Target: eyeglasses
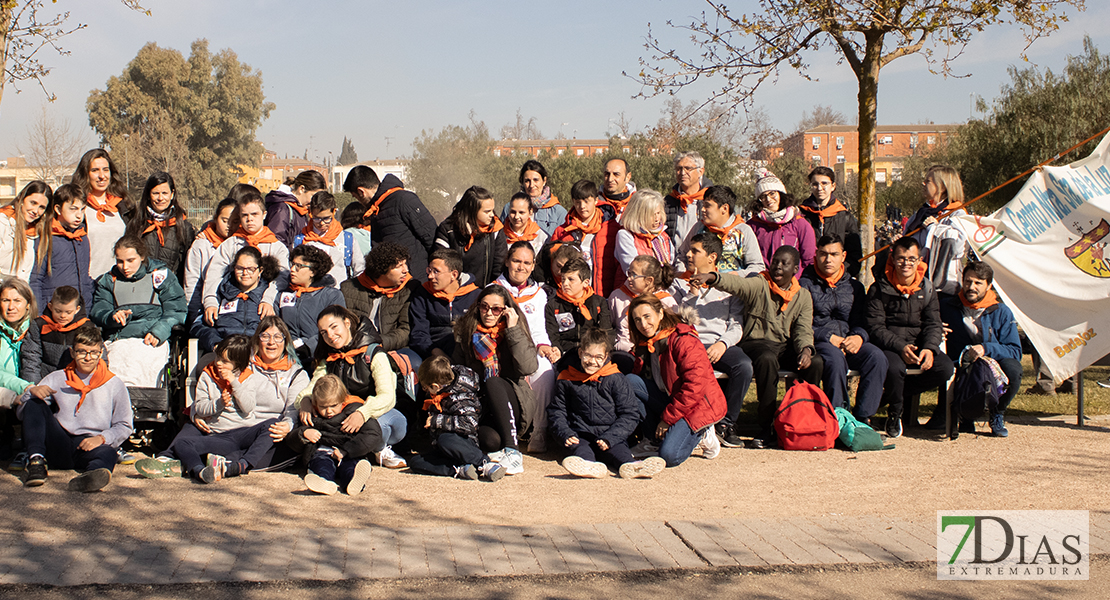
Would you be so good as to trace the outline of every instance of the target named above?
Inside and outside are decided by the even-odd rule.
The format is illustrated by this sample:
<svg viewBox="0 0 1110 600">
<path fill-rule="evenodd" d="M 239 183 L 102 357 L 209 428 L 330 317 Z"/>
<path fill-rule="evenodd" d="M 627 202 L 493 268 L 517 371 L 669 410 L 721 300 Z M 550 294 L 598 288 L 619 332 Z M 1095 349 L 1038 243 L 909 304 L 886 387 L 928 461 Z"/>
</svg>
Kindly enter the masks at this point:
<svg viewBox="0 0 1110 600">
<path fill-rule="evenodd" d="M 491 315 L 495 316 L 500 316 L 506 310 L 506 306 L 491 306 L 487 304 L 483 303 L 478 305 L 478 309 L 480 312 L 493 314 Z"/>
<path fill-rule="evenodd" d="M 635 274 L 630 274 L 626 276 L 626 279 L 631 280 L 635 280 L 635 279 L 648 277 L 647 275 Z"/>
<path fill-rule="evenodd" d="M 86 351 L 82 350 L 74 350 L 73 354 L 75 358 L 83 359 L 86 358 L 95 359 L 99 359 L 103 355 L 103 351 L 99 350 Z"/>
<path fill-rule="evenodd" d="M 317 224 L 325 225 L 326 224 L 330 224 L 334 219 L 333 215 L 332 217 L 312 217 L 312 221 Z"/>
<path fill-rule="evenodd" d="M 295 263 L 295 262 L 291 264 L 290 269 L 293 271 L 298 271 L 306 268 L 310 268 L 310 265 L 302 263 Z"/>
<path fill-rule="evenodd" d="M 917 263 L 920 259 L 919 257 L 908 257 L 905 256 L 901 257 L 896 257 L 892 260 L 897 264 L 913 264 Z"/>
<path fill-rule="evenodd" d="M 242 274 L 248 274 L 256 272 L 261 268 L 257 266 L 253 267 L 246 267 L 234 266 L 234 272 Z"/>
<path fill-rule="evenodd" d="M 686 173 L 690 173 L 695 171 L 701 168 L 696 166 L 691 167 L 687 166 L 676 166 L 675 169 L 676 172 Z"/>
<path fill-rule="evenodd" d="M 589 354 L 581 354 L 580 357 L 583 361 L 588 360 L 592 362 L 604 362 L 607 358 L 606 354 L 597 355 Z"/>
<path fill-rule="evenodd" d="M 280 342 L 284 341 L 284 335 L 280 334 L 265 334 L 259 335 L 259 341 L 264 343 L 269 342 Z"/>
</svg>

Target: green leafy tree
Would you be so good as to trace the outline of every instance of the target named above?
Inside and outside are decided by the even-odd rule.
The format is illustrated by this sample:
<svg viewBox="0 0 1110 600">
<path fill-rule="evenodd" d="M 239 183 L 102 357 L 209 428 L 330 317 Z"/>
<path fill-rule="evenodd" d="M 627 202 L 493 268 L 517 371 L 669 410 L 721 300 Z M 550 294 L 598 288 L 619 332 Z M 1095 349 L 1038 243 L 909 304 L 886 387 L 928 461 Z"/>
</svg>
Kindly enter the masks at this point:
<svg viewBox="0 0 1110 600">
<path fill-rule="evenodd" d="M 195 206 L 209 204 L 223 197 L 241 174 L 237 165 L 258 166 L 263 148 L 255 139 L 256 130 L 275 107 L 264 99 L 261 73 L 240 62 L 233 51 L 227 48 L 212 55 L 206 39 L 193 42 L 188 60 L 178 50 L 162 48 L 153 43 L 145 45 L 119 76 L 110 78 L 104 90 L 92 90 L 87 102 L 90 124 L 115 154 L 117 164 L 122 149 L 134 183 L 143 181 L 153 169 L 167 170 L 173 175 L 183 196 Z"/>
<path fill-rule="evenodd" d="M 881 69 L 898 58 L 913 54 L 924 55 L 932 70 L 949 74 L 952 61 L 959 57 L 974 34 L 992 25 L 1019 23 L 1029 43 L 1054 31 L 1066 16 L 1059 11 L 1068 7 L 1085 8 L 1085 0 L 759 0 L 759 11 L 736 15 L 722 2 L 708 0 L 709 9 L 687 25 L 678 25 L 695 47 L 692 51 L 671 49 L 650 30 L 646 47 L 652 56 L 641 59 L 642 68 L 636 77 L 645 85 L 644 96 L 673 93 L 704 78 L 717 76 L 723 80 L 705 104 L 722 102 L 751 109 L 754 91 L 766 81 L 774 82 L 785 67 L 809 78 L 811 54 L 831 47 L 849 66 L 858 79 L 859 173 L 859 199 L 865 251 L 872 248 L 875 205 L 874 157 L 879 77 Z"/>
<path fill-rule="evenodd" d="M 352 141 L 351 141 L 346 137 L 344 137 L 340 154 L 339 155 L 337 165 L 352 165 L 358 163 L 358 158 Z"/>
</svg>

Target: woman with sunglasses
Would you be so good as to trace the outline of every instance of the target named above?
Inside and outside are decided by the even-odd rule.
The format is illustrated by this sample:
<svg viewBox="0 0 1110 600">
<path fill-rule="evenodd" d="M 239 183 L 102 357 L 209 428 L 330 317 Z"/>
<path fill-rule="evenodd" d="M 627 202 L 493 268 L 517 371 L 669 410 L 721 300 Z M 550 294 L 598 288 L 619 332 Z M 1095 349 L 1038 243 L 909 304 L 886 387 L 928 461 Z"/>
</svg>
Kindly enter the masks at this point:
<svg viewBox="0 0 1110 600">
<path fill-rule="evenodd" d="M 518 432 L 526 432 L 536 419 L 536 400 L 526 377 L 539 369 L 537 349 L 529 332 L 526 318 L 508 291 L 500 285 L 492 285 L 482 290 L 475 302 L 455 325 L 455 348 L 452 362 L 466 366 L 478 374 L 483 384 L 481 394 L 484 412 L 479 429 L 479 444 L 485 452 L 497 451 L 490 457 L 505 466 L 509 475 L 523 473 L 523 459 L 518 447 Z"/>
<path fill-rule="evenodd" d="M 323 309 L 332 305 L 346 306 L 344 296 L 334 285 L 334 280 L 329 272 L 333 263 L 327 253 L 313 246 L 304 245 L 294 248 L 290 256 L 289 286 L 279 293 L 274 307 L 277 315 L 288 325 L 292 338 L 292 343 L 302 364 L 310 364 L 318 342 L 317 318 Z"/>
</svg>

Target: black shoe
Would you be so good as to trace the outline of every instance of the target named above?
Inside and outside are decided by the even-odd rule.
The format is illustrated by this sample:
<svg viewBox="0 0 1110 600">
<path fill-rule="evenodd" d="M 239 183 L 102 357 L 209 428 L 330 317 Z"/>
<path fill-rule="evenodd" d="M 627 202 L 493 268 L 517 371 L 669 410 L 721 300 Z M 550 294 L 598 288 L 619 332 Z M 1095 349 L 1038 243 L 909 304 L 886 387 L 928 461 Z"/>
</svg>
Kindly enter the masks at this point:
<svg viewBox="0 0 1110 600">
<path fill-rule="evenodd" d="M 45 459 L 41 456 L 35 456 L 29 460 L 24 470 L 23 483 L 25 487 L 36 487 L 44 484 L 48 476 L 48 471 Z"/>
<path fill-rule="evenodd" d="M 888 417 L 885 429 L 888 437 L 892 439 L 901 437 L 903 430 L 900 415 Z"/>
<path fill-rule="evenodd" d="M 71 479 L 68 485 L 68 490 L 70 491 L 86 493 L 98 491 L 108 485 L 111 479 L 111 471 L 105 468 L 100 468 L 85 472 Z"/>
<path fill-rule="evenodd" d="M 770 447 L 769 443 L 763 439 L 758 437 L 754 438 L 747 443 L 746 447 L 750 449 L 765 449 Z"/>
<path fill-rule="evenodd" d="M 728 424 L 720 423 L 715 427 L 716 434 L 722 446 L 730 448 L 739 448 L 744 447 L 744 441 L 735 432 L 734 427 Z"/>
</svg>

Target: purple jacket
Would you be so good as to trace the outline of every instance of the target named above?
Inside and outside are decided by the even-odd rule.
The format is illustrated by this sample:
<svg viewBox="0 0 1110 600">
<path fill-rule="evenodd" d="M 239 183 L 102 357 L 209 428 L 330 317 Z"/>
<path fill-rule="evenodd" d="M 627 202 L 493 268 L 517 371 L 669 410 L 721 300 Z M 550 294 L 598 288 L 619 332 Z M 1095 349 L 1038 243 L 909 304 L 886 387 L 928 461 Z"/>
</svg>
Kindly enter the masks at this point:
<svg viewBox="0 0 1110 600">
<path fill-rule="evenodd" d="M 813 264 L 815 256 L 815 242 L 814 231 L 811 225 L 798 213 L 797 209 L 794 209 L 796 217 L 781 225 L 764 219 L 757 213 L 748 222 L 755 233 L 766 267 L 770 268 L 771 260 L 775 250 L 784 245 L 790 245 L 798 249 L 801 255 L 801 262 L 799 266 L 799 273 L 807 267 Z"/>
<path fill-rule="evenodd" d="M 277 190 L 273 190 L 265 196 L 266 210 L 264 223 L 287 248 L 292 249 L 295 236 L 300 233 L 308 225 L 308 217 L 300 215 L 291 207 L 286 202 L 296 203 L 296 197 L 289 193 Z"/>
</svg>

